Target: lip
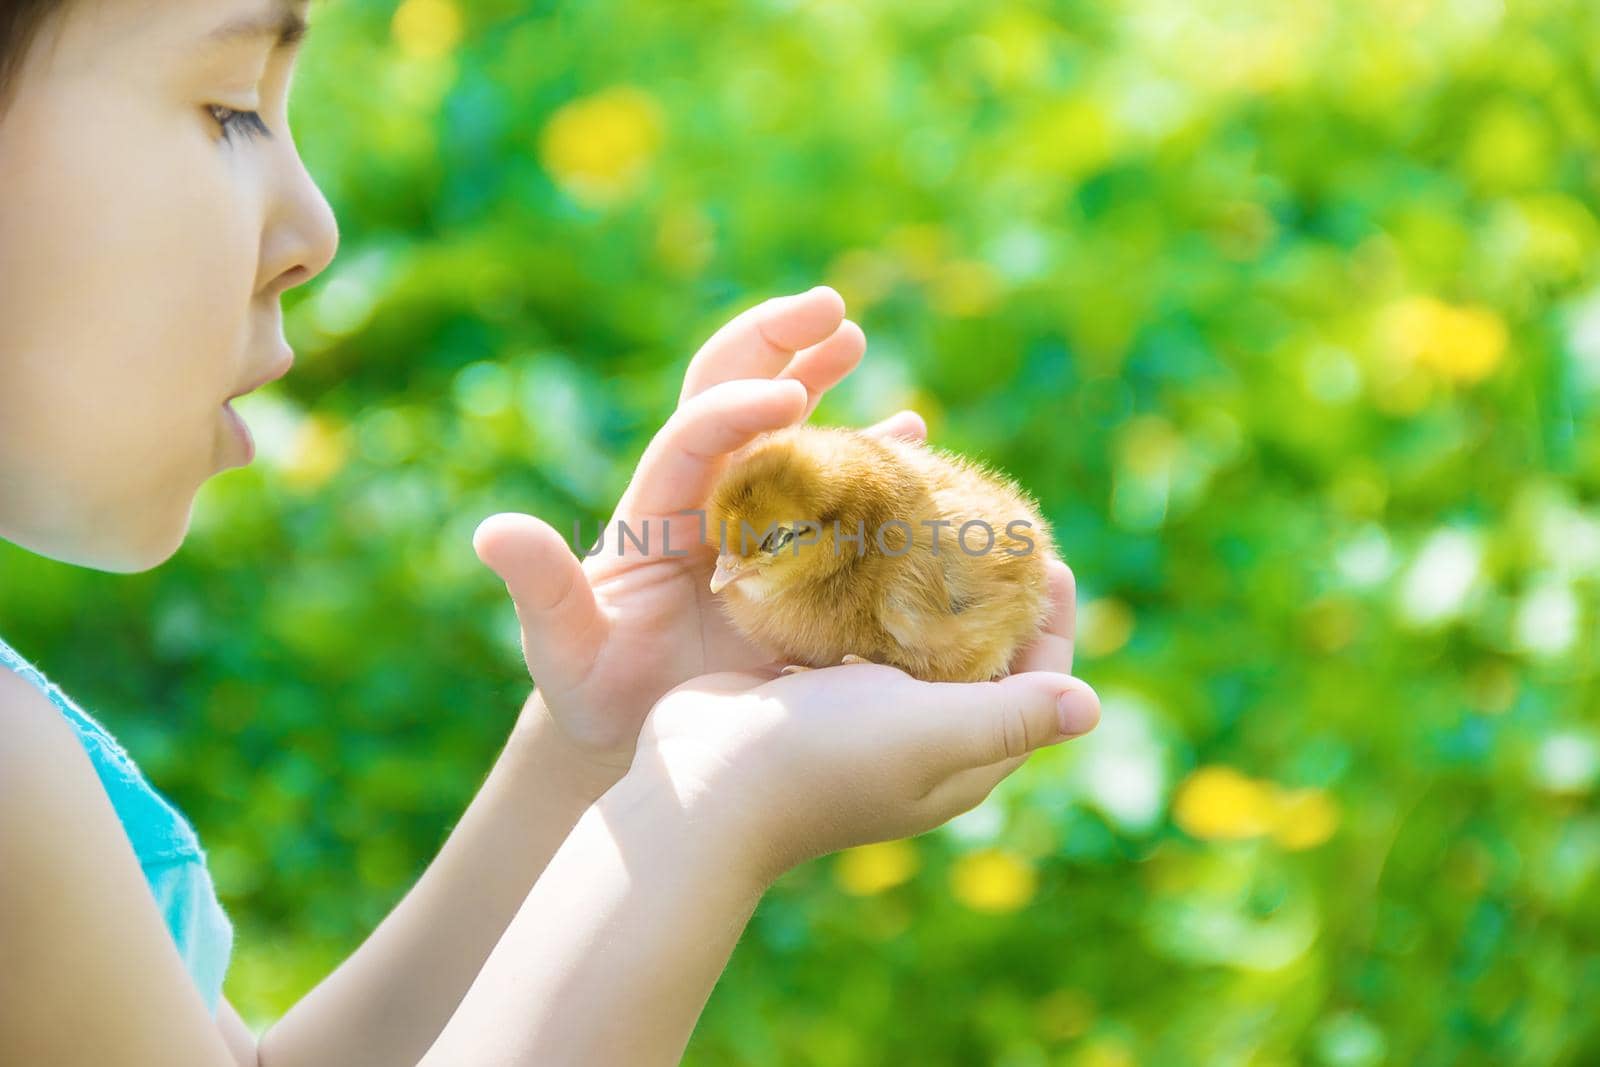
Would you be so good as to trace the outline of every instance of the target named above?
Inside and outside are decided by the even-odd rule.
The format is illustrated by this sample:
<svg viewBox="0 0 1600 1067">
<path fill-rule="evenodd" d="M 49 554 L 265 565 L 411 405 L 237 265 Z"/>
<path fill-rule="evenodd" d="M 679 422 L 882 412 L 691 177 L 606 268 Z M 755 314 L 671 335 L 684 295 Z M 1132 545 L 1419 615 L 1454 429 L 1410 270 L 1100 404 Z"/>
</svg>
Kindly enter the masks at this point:
<svg viewBox="0 0 1600 1067">
<path fill-rule="evenodd" d="M 293 352 L 287 352 L 280 360 L 261 377 L 228 396 L 229 401 L 252 391 L 264 385 L 283 377 L 292 368 L 294 361 Z"/>
</svg>

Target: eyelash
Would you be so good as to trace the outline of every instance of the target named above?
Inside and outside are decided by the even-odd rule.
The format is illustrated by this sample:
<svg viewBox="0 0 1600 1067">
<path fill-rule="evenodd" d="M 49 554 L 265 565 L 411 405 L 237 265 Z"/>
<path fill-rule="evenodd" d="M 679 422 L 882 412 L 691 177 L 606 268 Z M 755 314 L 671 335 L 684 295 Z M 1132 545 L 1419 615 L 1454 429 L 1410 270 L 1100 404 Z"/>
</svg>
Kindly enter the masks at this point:
<svg viewBox="0 0 1600 1067">
<path fill-rule="evenodd" d="M 236 110 L 222 105 L 210 105 L 209 110 L 212 116 L 218 123 L 227 139 L 232 140 L 236 135 L 251 139 L 258 137 L 271 137 L 271 132 L 257 112 Z"/>
</svg>

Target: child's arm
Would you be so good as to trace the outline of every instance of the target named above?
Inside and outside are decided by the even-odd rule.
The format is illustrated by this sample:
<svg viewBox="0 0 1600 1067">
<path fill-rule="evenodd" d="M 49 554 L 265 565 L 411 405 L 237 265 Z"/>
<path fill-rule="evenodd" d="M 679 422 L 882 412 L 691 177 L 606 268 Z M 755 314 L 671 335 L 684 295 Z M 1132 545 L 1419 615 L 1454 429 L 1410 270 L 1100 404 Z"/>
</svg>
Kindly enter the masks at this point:
<svg viewBox="0 0 1600 1067">
<path fill-rule="evenodd" d="M 976 804 L 1033 749 L 1088 731 L 1099 718 L 1093 691 L 1057 672 L 1071 663 L 1070 576 L 1057 564 L 1057 619 L 1015 674 L 1001 682 L 963 685 L 921 683 L 891 668 L 856 665 L 786 677 L 725 673 L 696 679 L 656 705 L 645 726 L 634 765 L 618 785 L 586 812 L 535 886 L 423 1065 L 445 1067 L 483 1063 L 557 1065 L 627 1064 L 634 1067 L 678 1064 L 707 998 L 766 886 L 782 871 L 811 857 L 848 846 L 923 832 Z"/>
<path fill-rule="evenodd" d="M 511 737 L 482 787 L 424 875 L 361 947 L 261 1037 L 260 1060 L 275 1067 L 318 1064 L 381 1065 L 414 1063 L 437 1036 L 530 888 L 585 809 L 621 774 L 586 761 L 551 721 L 537 691 L 529 699 Z"/>
<path fill-rule="evenodd" d="M 667 796 L 656 795 L 638 778 L 625 778 L 582 817 L 524 903 L 455 1014 L 423 1062 L 424 1067 L 459 1067 L 470 1064 L 533 1065 L 628 1065 L 632 1067 L 677 1064 L 697 1017 L 765 887 L 721 833 L 699 832 Z"/>
<path fill-rule="evenodd" d="M 914 833 L 972 805 L 1050 735 L 1059 678 L 1037 673 L 971 686 L 927 685 L 885 668 L 850 666 L 744 688 L 760 678 L 729 673 L 700 680 L 656 706 L 630 776 L 585 815 L 526 899 L 427 1060 L 451 1067 L 508 1062 L 635 1063 L 674 1062 L 762 887 L 780 870 L 810 855 L 876 838 Z M 0 1062 L 116 1063 L 130 1067 L 234 1067 L 235 1061 L 179 960 L 124 833 L 80 745 L 56 711 L 19 677 L 0 670 L 0 1043 Z M 1070 581 L 1059 567 L 1056 621 L 1020 666 L 1027 671 L 1056 670 L 1071 662 Z M 1086 730 L 1097 714 L 1091 693 L 1073 682 L 1071 703 Z M 367 1040 L 383 1044 L 391 1016 Z M 347 1019 L 330 1019 L 341 1040 Z"/>
<path fill-rule="evenodd" d="M 433 1041 L 543 866 L 582 812 L 614 779 L 576 757 L 533 697 L 493 771 L 428 872 L 365 945 L 267 1034 L 259 1050 L 225 1003 L 212 1020 L 182 965 L 116 814 L 76 738 L 53 707 L 14 673 L 0 669 L 0 1064 L 62 1063 L 229 1067 L 252 1064 L 413 1064 Z"/>
<path fill-rule="evenodd" d="M 523 628 L 524 651 L 539 688 L 525 706 L 511 740 L 450 839 L 417 884 L 357 952 L 262 1036 L 261 1058 L 275 1067 L 333 1063 L 356 1066 L 415 1062 L 436 1038 L 531 887 L 581 814 L 627 770 L 644 713 L 661 693 L 704 670 L 707 646 L 742 667 L 766 658 L 724 632 L 725 622 L 699 598 L 711 565 L 700 556 L 665 556 L 657 524 L 650 558 L 597 556 L 580 563 L 554 529 L 540 525 L 529 540 L 502 526 L 477 539 L 480 550 L 506 581 Z M 675 508 L 697 506 L 721 457 L 762 433 L 798 419 L 862 358 L 864 342 L 834 291 L 820 287 L 804 294 L 765 302 L 736 317 L 703 346 L 688 369 L 681 406 L 653 441 L 615 512 L 638 532 Z M 695 545 L 678 520 L 674 552 Z"/>
<path fill-rule="evenodd" d="M 766 658 L 735 635 L 703 594 L 710 563 L 702 555 L 590 558 L 581 567 L 549 527 L 534 535 L 502 526 L 481 539 L 480 551 L 506 579 L 524 627 L 525 652 L 541 684 L 482 789 L 424 877 L 356 953 L 267 1032 L 257 1054 L 275 1067 L 314 1063 L 413 1063 L 436 1037 L 547 862 L 585 808 L 628 768 L 643 717 L 658 694 L 703 671 L 753 666 Z M 31 1036 L 61 1041 L 63 1048 L 152 1048 L 152 1063 L 210 1063 L 219 1029 L 201 1013 L 204 1036 L 192 1031 L 185 975 L 161 964 L 164 931 L 104 795 L 86 764 L 76 776 L 27 779 L 49 795 L 6 795 L 4 817 L 38 813 L 41 827 L 57 803 L 59 840 L 29 836 L 0 862 L 3 902 L 30 901 L 47 921 L 25 928 L 40 946 L 37 957 L 7 951 L 0 967 L 22 992 L 4 1005 L 29 1022 L 12 1033 L 23 1049 Z M 833 291 L 821 288 L 748 310 L 707 342 L 688 369 L 681 408 L 651 445 L 614 518 L 661 523 L 679 508 L 697 506 L 723 455 L 761 433 L 801 418 L 861 357 L 865 343 Z M 134 877 L 94 879 L 93 869 L 120 846 Z M 110 833 L 79 834 L 75 812 L 94 808 L 97 793 Z M 77 1003 L 97 1021 L 71 1033 L 48 1029 Z M 85 879 L 81 899 L 39 887 Z M 878 429 L 917 435 L 917 421 L 900 419 Z M 72 925 L 79 910 L 102 920 L 91 928 Z M 73 981 L 73 965 L 82 965 L 87 981 Z M 689 543 L 680 524 L 674 545 Z M 39 766 L 71 758 L 59 752 Z"/>
<path fill-rule="evenodd" d="M 131 1067 L 235 1067 L 236 1063 L 186 971 L 120 822 L 82 746 L 61 714 L 36 690 L 11 671 L 0 669 L 0 1064 L 116 1064 Z"/>
</svg>

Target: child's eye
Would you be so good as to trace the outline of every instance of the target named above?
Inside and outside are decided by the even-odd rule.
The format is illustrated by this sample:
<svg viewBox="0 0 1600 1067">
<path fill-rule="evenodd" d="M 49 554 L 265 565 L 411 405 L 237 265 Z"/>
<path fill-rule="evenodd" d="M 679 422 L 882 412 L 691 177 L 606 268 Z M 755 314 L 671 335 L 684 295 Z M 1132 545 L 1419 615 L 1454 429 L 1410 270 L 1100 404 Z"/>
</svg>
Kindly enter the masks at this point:
<svg viewBox="0 0 1600 1067">
<path fill-rule="evenodd" d="M 225 136 L 230 140 L 237 136 L 252 138 L 259 136 L 271 138 L 271 132 L 257 112 L 236 110 L 222 105 L 210 105 L 208 109 L 221 128 Z"/>
</svg>

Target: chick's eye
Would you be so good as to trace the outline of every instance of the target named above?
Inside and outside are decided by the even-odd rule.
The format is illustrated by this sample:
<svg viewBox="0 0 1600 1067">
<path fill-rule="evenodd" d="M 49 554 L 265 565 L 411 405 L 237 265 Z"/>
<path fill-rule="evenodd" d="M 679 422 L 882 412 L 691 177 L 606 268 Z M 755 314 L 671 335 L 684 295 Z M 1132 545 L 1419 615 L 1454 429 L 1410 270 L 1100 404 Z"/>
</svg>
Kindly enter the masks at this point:
<svg viewBox="0 0 1600 1067">
<path fill-rule="evenodd" d="M 767 535 L 762 544 L 762 550 L 769 553 L 774 553 L 780 550 L 794 538 L 794 531 L 790 529 L 778 529 Z"/>
<path fill-rule="evenodd" d="M 271 132 L 258 112 L 250 111 L 236 110 L 223 105 L 210 105 L 208 109 L 211 115 L 217 122 L 226 138 L 231 141 L 237 137 L 249 138 L 262 137 L 271 137 Z"/>
</svg>

